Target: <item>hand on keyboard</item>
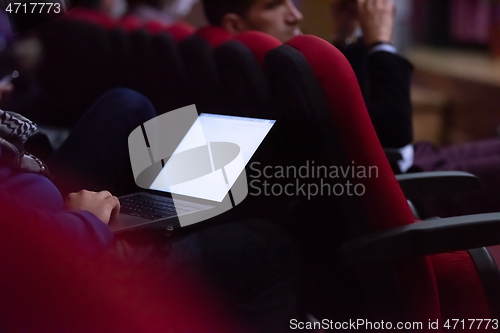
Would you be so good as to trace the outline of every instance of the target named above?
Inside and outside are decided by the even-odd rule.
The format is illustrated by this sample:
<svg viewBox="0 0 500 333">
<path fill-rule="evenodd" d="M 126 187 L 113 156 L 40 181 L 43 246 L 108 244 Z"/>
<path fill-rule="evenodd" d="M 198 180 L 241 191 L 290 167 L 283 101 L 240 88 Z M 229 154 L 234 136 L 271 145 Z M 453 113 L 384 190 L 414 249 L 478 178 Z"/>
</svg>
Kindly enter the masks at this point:
<svg viewBox="0 0 500 333">
<path fill-rule="evenodd" d="M 107 224 L 112 217 L 116 216 L 120 209 L 120 204 L 117 198 L 107 191 L 96 192 L 84 190 L 76 193 L 72 193 L 67 196 L 65 203 L 65 208 L 68 210 L 85 210 L 92 213 L 102 221 Z"/>
</svg>

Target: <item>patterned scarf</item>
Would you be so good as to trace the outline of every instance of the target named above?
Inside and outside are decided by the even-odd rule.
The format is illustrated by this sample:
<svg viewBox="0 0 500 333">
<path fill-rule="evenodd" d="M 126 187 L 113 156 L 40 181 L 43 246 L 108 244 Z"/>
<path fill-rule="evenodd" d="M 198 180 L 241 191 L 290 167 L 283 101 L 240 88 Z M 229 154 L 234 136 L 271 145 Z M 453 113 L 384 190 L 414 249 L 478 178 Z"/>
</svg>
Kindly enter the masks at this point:
<svg viewBox="0 0 500 333">
<path fill-rule="evenodd" d="M 27 172 L 36 173 L 41 174 L 45 176 L 49 176 L 48 170 L 44 163 L 34 156 L 24 151 L 24 143 L 37 129 L 36 124 L 24 117 L 13 112 L 0 110 L 0 145 L 1 151 L 0 160 L 0 164 L 6 164 L 13 168 Z"/>
</svg>

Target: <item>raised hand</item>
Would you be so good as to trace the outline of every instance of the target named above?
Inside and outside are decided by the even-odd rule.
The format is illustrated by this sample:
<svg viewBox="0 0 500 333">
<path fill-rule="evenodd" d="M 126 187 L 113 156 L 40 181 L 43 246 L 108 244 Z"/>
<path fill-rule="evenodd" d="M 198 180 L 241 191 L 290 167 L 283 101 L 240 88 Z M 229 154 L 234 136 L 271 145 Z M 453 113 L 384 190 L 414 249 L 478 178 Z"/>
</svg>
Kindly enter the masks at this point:
<svg viewBox="0 0 500 333">
<path fill-rule="evenodd" d="M 358 16 L 363 33 L 364 39 L 367 45 L 371 45 L 378 42 L 390 42 L 392 36 L 395 7 L 394 0 L 357 0 L 357 6 Z"/>
</svg>

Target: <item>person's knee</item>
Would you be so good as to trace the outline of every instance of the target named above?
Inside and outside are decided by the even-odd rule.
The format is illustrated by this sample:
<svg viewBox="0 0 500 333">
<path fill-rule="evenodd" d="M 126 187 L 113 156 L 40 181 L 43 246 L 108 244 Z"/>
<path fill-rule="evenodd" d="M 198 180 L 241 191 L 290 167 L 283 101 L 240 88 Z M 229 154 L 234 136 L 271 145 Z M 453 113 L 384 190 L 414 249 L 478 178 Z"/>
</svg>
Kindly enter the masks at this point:
<svg viewBox="0 0 500 333">
<path fill-rule="evenodd" d="M 116 116 L 125 117 L 132 116 L 132 115 L 140 117 L 144 122 L 156 116 L 156 113 L 153 106 L 147 97 L 136 91 L 126 88 L 116 88 L 107 92 L 100 98 L 100 102 L 111 105 L 109 112 L 117 112 Z"/>
</svg>

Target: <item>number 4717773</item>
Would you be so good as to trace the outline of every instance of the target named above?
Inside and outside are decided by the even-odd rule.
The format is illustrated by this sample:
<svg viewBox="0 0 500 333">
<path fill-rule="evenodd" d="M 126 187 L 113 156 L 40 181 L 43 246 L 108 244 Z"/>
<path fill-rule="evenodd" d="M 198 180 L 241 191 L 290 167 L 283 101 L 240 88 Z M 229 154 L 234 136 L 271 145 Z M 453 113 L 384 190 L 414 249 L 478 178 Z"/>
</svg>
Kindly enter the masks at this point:
<svg viewBox="0 0 500 333">
<path fill-rule="evenodd" d="M 61 12 L 61 4 L 57 2 L 52 3 L 9 3 L 6 9 L 6 12 L 11 13 L 18 14 L 16 13 L 22 14 L 20 13 L 27 14 L 29 13 L 34 14 L 39 14 L 46 13 L 48 14 L 53 13 L 57 14 Z"/>
<path fill-rule="evenodd" d="M 499 328 L 499 323 L 498 319 L 467 319 L 469 320 L 461 319 L 463 320 L 455 319 L 447 319 L 443 326 L 445 329 L 449 329 L 456 330 L 454 329 L 469 330 L 477 330 L 482 328 L 486 329 L 490 328 L 495 330 Z"/>
</svg>

